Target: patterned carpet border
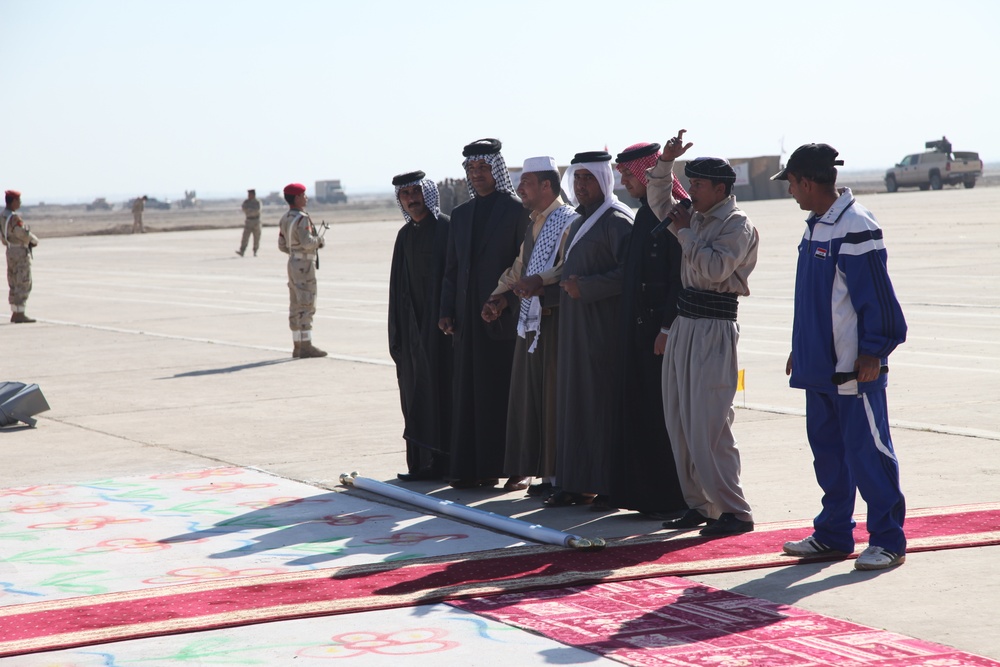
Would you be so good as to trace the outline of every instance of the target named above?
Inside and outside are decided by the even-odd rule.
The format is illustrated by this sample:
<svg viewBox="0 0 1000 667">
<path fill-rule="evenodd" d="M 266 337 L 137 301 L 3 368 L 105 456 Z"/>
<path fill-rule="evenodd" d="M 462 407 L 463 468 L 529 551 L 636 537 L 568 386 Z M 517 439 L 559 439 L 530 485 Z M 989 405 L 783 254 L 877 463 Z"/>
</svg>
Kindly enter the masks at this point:
<svg viewBox="0 0 1000 667">
<path fill-rule="evenodd" d="M 635 667 L 670 664 L 679 667 L 705 667 L 763 665 L 770 667 L 904 667 L 998 667 L 1000 662 L 939 644 L 712 587 L 678 577 L 655 578 L 449 602 L 451 606 Z"/>
<path fill-rule="evenodd" d="M 802 537 L 810 522 L 795 521 L 761 525 L 752 533 L 713 540 L 690 534 L 668 536 L 657 534 L 612 541 L 604 551 L 582 552 L 547 546 L 521 547 L 462 555 L 324 569 L 25 604 L 0 608 L 0 657 L 19 654 L 167 634 L 231 627 L 261 622 L 364 611 L 588 584 L 782 566 L 801 562 L 779 553 L 782 542 Z M 908 553 L 1000 544 L 1000 503 L 910 511 L 907 518 Z"/>
</svg>

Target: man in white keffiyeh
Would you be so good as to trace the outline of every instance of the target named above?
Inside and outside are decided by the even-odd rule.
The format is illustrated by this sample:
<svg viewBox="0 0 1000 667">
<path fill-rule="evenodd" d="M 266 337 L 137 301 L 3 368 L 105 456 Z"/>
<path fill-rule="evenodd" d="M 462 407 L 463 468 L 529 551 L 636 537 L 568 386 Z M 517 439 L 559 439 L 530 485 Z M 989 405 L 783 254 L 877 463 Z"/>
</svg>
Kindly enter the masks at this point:
<svg viewBox="0 0 1000 667">
<path fill-rule="evenodd" d="M 580 230 L 571 241 L 565 252 L 567 256 L 575 244 L 585 236 L 587 232 L 609 209 L 613 208 L 620 212 L 630 221 L 634 221 L 634 212 L 614 194 L 614 177 L 609 153 L 602 151 L 594 151 L 577 154 L 563 176 L 563 189 L 570 193 L 571 206 L 578 207 L 584 204 L 580 197 L 584 193 L 577 194 L 577 173 L 581 172 L 582 180 L 596 182 L 600 189 L 599 200 L 595 200 L 596 206 L 588 214 L 582 224 Z"/>
<path fill-rule="evenodd" d="M 632 230 L 633 212 L 614 196 L 610 154 L 602 151 L 576 154 L 567 173 L 566 183 L 572 190 L 581 218 L 571 225 L 564 244 L 557 369 L 557 457 L 556 474 L 560 491 L 546 501 L 546 505 L 555 506 L 603 501 L 609 493 L 610 474 L 620 441 L 620 402 L 618 395 L 622 369 L 620 300 L 625 259 Z"/>
<path fill-rule="evenodd" d="M 498 285 L 484 307 L 482 315 L 485 321 L 495 320 L 506 307 L 518 308 L 519 312 L 508 407 L 506 444 L 504 469 L 509 478 L 505 487 L 510 491 L 527 489 L 529 477 L 542 477 L 542 483 L 529 489 L 529 495 L 545 496 L 552 487 L 555 464 L 555 401 L 559 287 L 562 265 L 558 250 L 564 233 L 579 215 L 561 200 L 558 170 L 554 158 L 543 156 L 525 160 L 517 192 L 532 221 L 513 265 L 500 276 Z"/>
</svg>

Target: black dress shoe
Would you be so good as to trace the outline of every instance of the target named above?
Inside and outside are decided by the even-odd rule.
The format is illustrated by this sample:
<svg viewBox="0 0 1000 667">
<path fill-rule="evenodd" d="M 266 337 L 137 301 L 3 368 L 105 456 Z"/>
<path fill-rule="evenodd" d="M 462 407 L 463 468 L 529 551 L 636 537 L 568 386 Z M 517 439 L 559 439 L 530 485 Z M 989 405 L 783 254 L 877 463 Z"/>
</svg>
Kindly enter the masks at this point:
<svg viewBox="0 0 1000 667">
<path fill-rule="evenodd" d="M 714 520 L 706 517 L 696 510 L 689 510 L 680 518 L 663 522 L 662 527 L 666 529 L 674 530 L 695 528 L 702 525 L 712 525 Z"/>
<path fill-rule="evenodd" d="M 397 478 L 402 481 L 410 482 L 411 481 L 423 481 L 440 480 L 443 476 L 428 470 L 421 470 L 415 472 L 401 473 L 397 474 Z"/>
<path fill-rule="evenodd" d="M 526 491 L 526 495 L 532 497 L 540 497 L 545 498 L 552 494 L 553 490 L 553 485 L 547 481 L 539 484 L 529 486 Z"/>
<path fill-rule="evenodd" d="M 617 508 L 611 506 L 608 495 L 598 494 L 592 501 L 590 509 L 595 512 L 606 512 L 615 511 Z"/>
<path fill-rule="evenodd" d="M 718 520 L 707 526 L 700 531 L 700 535 L 705 536 L 723 536 L 739 534 L 754 531 L 754 523 L 751 521 L 746 521 L 736 518 L 733 513 L 722 513 Z"/>
<path fill-rule="evenodd" d="M 593 501 L 594 495 L 588 494 L 578 493 L 560 490 L 548 497 L 543 504 L 549 507 L 563 507 L 567 506 L 589 504 Z"/>
<path fill-rule="evenodd" d="M 638 510 L 634 516 L 644 520 L 653 520 L 661 522 L 680 518 L 686 510 L 682 511 L 672 510 L 665 510 L 661 511 L 651 510 Z"/>
</svg>

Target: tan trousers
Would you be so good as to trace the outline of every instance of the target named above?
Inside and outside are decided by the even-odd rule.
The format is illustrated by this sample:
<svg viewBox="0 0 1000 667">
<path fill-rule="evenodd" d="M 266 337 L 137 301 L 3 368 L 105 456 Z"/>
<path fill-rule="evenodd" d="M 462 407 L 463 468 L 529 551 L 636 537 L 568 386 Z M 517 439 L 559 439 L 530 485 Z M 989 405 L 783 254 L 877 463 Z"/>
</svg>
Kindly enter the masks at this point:
<svg viewBox="0 0 1000 667">
<path fill-rule="evenodd" d="M 740 482 L 741 465 L 738 447 L 731 428 L 734 417 L 733 403 L 737 382 L 737 346 L 740 329 L 735 322 L 710 319 L 694 319 L 678 316 L 669 332 L 662 370 L 664 413 L 682 492 L 688 507 L 714 519 L 724 512 L 734 513 L 741 520 L 752 520 L 752 510 L 745 498 Z"/>
<path fill-rule="evenodd" d="M 246 219 L 241 241 L 240 250 L 241 255 L 246 251 L 251 234 L 253 238 L 253 254 L 257 253 L 260 245 L 261 233 L 261 222 L 259 218 L 251 219 Z"/>
<path fill-rule="evenodd" d="M 316 309 L 317 285 L 314 260 L 290 257 L 287 266 L 289 280 L 288 284 L 290 298 L 289 323 L 291 331 L 309 331 L 312 327 L 312 322 Z"/>
<path fill-rule="evenodd" d="M 11 246 L 6 248 L 7 272 L 7 277 L 9 288 L 9 303 L 12 307 L 12 312 L 24 312 L 24 307 L 32 288 L 31 259 L 27 248 L 22 246 Z"/>
</svg>

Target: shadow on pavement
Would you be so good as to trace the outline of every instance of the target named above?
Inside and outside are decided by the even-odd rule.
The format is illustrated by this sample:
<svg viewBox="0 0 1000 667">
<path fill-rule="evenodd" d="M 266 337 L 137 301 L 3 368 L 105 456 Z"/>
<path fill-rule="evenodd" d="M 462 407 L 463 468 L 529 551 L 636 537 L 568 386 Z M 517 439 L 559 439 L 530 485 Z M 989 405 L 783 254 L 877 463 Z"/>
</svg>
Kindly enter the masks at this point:
<svg viewBox="0 0 1000 667">
<path fill-rule="evenodd" d="M 231 373 L 263 367 L 287 363 L 295 361 L 295 359 L 290 357 L 286 358 L 278 359 L 238 365 L 222 368 L 191 371 L 167 377 L 155 378 L 160 380 L 167 379 L 172 379 Z"/>
<path fill-rule="evenodd" d="M 446 527 L 425 523 L 439 518 L 434 514 L 416 520 L 391 513 L 392 507 L 365 503 L 365 497 L 345 492 L 331 492 L 282 502 L 219 521 L 205 528 L 158 539 L 161 544 L 175 544 L 223 538 L 237 539 L 240 545 L 210 554 L 209 559 L 231 559 L 251 557 L 257 554 L 295 555 L 285 566 L 311 566 L 340 558 L 350 553 L 381 553 L 387 562 L 418 557 L 423 554 L 410 552 L 409 548 L 427 541 L 435 543 L 468 538 L 450 524 Z M 403 507 L 407 512 L 414 512 L 417 508 Z M 248 534 L 241 538 L 239 532 Z"/>
<path fill-rule="evenodd" d="M 863 583 L 883 574 L 893 572 L 895 568 L 888 570 L 859 571 L 852 568 L 850 572 L 840 572 L 820 580 L 802 583 L 798 583 L 820 573 L 824 569 L 834 566 L 844 561 L 834 561 L 818 563 L 800 563 L 790 557 L 789 564 L 795 567 L 782 567 L 770 570 L 763 576 L 751 581 L 732 587 L 729 591 L 752 597 L 766 599 L 776 603 L 792 605 L 814 594 L 849 585 Z"/>
</svg>

